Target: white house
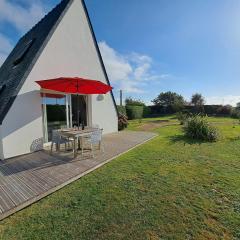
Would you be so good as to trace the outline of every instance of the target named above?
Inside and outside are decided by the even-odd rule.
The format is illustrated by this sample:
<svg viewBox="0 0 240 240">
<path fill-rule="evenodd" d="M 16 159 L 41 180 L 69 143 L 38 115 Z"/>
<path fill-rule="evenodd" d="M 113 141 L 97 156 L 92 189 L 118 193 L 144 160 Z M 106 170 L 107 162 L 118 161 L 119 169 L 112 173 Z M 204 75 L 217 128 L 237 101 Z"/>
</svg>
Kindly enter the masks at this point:
<svg viewBox="0 0 240 240">
<path fill-rule="evenodd" d="M 96 40 L 85 4 L 83 0 L 64 0 L 58 5 L 37 24 L 24 36 L 21 38 L 0 69 L 0 159 L 5 159 L 39 150 L 43 147 L 43 143 L 47 143 L 51 141 L 51 130 L 55 128 L 59 128 L 63 125 L 72 126 L 76 118 L 76 96 L 72 95 L 64 95 L 57 92 L 42 91 L 35 81 L 60 77 L 77 77 L 98 80 L 109 85 L 110 84 Z M 97 95 L 92 95 L 80 96 L 81 100 L 80 108 L 82 117 L 87 125 L 97 124 L 104 129 L 104 134 L 118 131 L 118 125 L 116 104 L 112 92 L 103 96 Z"/>
</svg>

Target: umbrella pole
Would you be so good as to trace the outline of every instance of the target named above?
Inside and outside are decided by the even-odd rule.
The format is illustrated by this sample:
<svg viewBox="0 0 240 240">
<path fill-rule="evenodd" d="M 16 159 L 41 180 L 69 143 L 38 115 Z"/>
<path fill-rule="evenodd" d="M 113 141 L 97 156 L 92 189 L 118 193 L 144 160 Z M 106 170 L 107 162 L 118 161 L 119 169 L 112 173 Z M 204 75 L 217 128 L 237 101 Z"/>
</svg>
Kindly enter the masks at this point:
<svg viewBox="0 0 240 240">
<path fill-rule="evenodd" d="M 79 111 L 79 94 L 78 96 L 79 89 L 78 80 L 77 82 L 77 115 L 78 129 L 79 130 L 80 125 L 79 121 L 80 119 L 78 118 L 80 118 L 79 114 L 80 116 Z"/>
<path fill-rule="evenodd" d="M 77 119 L 78 125 L 78 129 L 79 131 L 80 123 L 80 119 L 79 106 L 79 96 L 77 93 Z"/>
</svg>

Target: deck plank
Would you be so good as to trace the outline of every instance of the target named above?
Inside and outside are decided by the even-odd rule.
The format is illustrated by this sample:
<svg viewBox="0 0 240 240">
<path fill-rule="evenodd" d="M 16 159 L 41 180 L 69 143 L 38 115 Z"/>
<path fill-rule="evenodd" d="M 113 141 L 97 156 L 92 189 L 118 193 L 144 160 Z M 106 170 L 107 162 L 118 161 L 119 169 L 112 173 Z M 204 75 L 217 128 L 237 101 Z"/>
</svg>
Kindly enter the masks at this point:
<svg viewBox="0 0 240 240">
<path fill-rule="evenodd" d="M 156 134 L 144 132 L 138 132 L 124 131 L 124 132 L 106 135 L 103 137 L 105 152 L 97 154 L 96 158 L 89 158 L 88 154 L 84 152 L 84 156 L 79 156 L 74 160 L 71 153 L 56 153 L 50 155 L 49 151 L 42 151 L 18 157 L 1 162 L 0 163 L 0 220 L 31 204 L 70 183 L 110 161 L 117 156 L 151 139 L 156 136 Z"/>
</svg>

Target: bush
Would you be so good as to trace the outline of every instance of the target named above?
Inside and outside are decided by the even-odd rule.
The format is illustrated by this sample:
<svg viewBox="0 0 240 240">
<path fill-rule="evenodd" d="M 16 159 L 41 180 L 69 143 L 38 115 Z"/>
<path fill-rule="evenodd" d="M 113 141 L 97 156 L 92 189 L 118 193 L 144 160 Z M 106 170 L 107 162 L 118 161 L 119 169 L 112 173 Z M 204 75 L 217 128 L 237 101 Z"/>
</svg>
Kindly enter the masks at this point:
<svg viewBox="0 0 240 240">
<path fill-rule="evenodd" d="M 198 140 L 209 141 L 217 141 L 218 137 L 218 133 L 217 129 L 209 125 L 209 124 L 206 117 L 199 116 L 197 115 L 198 116 L 189 117 L 186 121 L 183 128 L 184 132 L 186 136 L 192 139 Z"/>
<path fill-rule="evenodd" d="M 126 116 L 127 114 L 126 115 L 126 110 L 125 106 L 122 106 L 118 105 L 117 108 L 119 113 L 122 114 Z"/>
<path fill-rule="evenodd" d="M 182 126 L 191 115 L 192 117 L 192 114 L 187 111 L 181 111 L 183 112 L 178 112 L 177 111 L 176 116 L 179 121 Z"/>
<path fill-rule="evenodd" d="M 143 117 L 149 117 L 151 113 L 151 111 L 150 107 L 146 106 L 144 106 L 143 111 Z"/>
<path fill-rule="evenodd" d="M 145 106 L 145 104 L 140 100 L 138 99 L 134 99 L 130 97 L 128 98 L 126 98 L 125 103 L 125 105 L 129 105 L 140 106 Z"/>
<path fill-rule="evenodd" d="M 232 110 L 231 115 L 232 118 L 240 119 L 240 110 L 239 110 L 235 108 L 235 109 Z"/>
<path fill-rule="evenodd" d="M 222 115 L 226 115 L 230 116 L 232 111 L 232 106 L 230 105 L 223 105 L 225 106 L 220 106 L 217 110 L 217 114 Z"/>
<path fill-rule="evenodd" d="M 143 112 L 144 106 L 128 105 L 126 105 L 126 111 L 128 119 L 141 119 L 143 116 Z"/>
<path fill-rule="evenodd" d="M 120 131 L 127 127 L 128 125 L 128 120 L 126 115 L 119 113 L 118 122 L 118 130 Z"/>
</svg>

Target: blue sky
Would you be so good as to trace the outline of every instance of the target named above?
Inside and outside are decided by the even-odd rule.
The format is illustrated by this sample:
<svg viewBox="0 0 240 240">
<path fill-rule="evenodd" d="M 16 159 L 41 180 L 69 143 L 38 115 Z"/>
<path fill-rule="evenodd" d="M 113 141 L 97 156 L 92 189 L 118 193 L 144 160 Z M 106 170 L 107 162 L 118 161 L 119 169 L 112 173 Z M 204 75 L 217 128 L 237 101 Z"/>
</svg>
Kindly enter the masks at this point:
<svg viewBox="0 0 240 240">
<path fill-rule="evenodd" d="M 123 0 L 119 1 L 113 0 L 86 0 L 87 5 L 97 38 L 111 82 L 115 89 L 115 95 L 118 100 L 118 89 L 123 89 L 124 95 L 142 99 L 148 103 L 162 91 L 175 91 L 181 94 L 188 100 L 192 93 L 199 92 L 205 96 L 207 103 L 234 104 L 240 101 L 240 33 L 239 23 L 240 19 L 240 0 L 170 0 Z M 25 32 L 59 1 L 55 0 L 0 0 L 0 65 L 20 36 Z"/>
</svg>

